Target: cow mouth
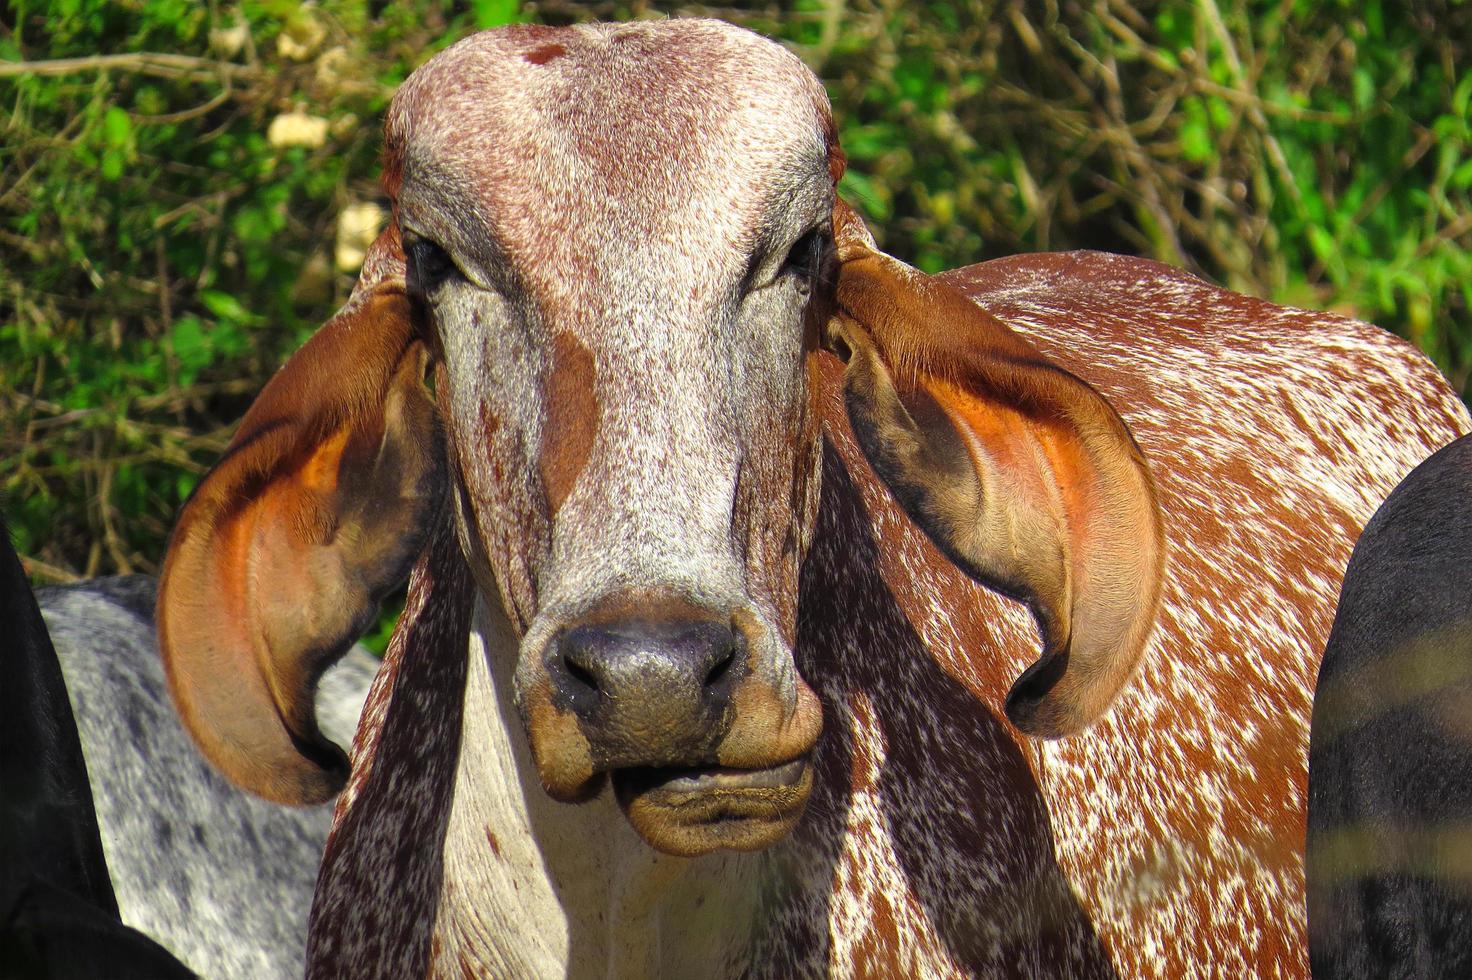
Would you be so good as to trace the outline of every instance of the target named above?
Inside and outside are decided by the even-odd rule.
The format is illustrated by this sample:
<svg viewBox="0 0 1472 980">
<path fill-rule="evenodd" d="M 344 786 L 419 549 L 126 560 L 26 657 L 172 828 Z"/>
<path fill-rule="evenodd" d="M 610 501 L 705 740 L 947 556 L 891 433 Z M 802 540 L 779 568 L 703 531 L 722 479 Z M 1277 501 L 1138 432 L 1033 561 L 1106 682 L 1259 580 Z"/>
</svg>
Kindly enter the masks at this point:
<svg viewBox="0 0 1472 980">
<path fill-rule="evenodd" d="M 810 759 L 806 756 L 766 768 L 748 769 L 719 766 L 692 768 L 626 768 L 612 772 L 612 783 L 618 803 L 633 826 L 653 848 L 680 856 L 696 856 L 722 849 L 753 851 L 770 846 L 789 834 L 803 812 L 814 782 Z"/>
</svg>

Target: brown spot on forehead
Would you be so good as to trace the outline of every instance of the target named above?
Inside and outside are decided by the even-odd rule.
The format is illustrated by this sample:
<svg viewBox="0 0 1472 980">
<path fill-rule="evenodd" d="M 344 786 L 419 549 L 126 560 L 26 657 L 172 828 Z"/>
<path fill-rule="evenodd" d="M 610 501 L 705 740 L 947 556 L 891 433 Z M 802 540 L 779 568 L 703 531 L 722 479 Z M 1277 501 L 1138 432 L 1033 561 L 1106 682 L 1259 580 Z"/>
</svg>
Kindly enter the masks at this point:
<svg viewBox="0 0 1472 980">
<path fill-rule="evenodd" d="M 546 387 L 546 416 L 539 456 L 539 464 L 550 516 L 555 517 L 586 466 L 599 426 L 602 411 L 594 389 L 596 370 L 591 353 L 571 332 L 562 331 L 553 335 L 551 367 Z"/>
<path fill-rule="evenodd" d="M 535 65 L 545 65 L 550 61 L 565 54 L 566 50 L 562 45 L 553 43 L 540 46 L 523 55 L 524 60 Z"/>
</svg>

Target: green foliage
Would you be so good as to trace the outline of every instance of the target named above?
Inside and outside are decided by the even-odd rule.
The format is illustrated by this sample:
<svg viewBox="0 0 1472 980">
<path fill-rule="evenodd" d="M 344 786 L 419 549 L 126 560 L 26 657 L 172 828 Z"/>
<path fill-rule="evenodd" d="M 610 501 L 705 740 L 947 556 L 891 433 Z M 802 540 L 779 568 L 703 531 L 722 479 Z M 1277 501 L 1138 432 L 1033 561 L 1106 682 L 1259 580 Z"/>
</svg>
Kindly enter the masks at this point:
<svg viewBox="0 0 1472 980">
<path fill-rule="evenodd" d="M 1143 254 L 1190 268 L 1242 291 L 1373 319 L 1424 346 L 1464 391 L 1472 357 L 1472 3 L 1444 0 L 1419 3 L 1214 0 L 1131 3 L 794 0 L 721 9 L 720 14 L 787 42 L 827 81 L 850 165 L 841 189 L 867 213 L 886 247 L 930 271 L 1022 250 L 1092 247 Z M 0 1 L 0 61 L 36 63 L 27 72 L 0 67 L 0 482 L 19 547 L 41 576 L 156 569 L 172 517 L 269 374 L 347 295 L 353 274 L 337 260 L 338 216 L 375 199 L 381 117 L 394 88 L 416 65 L 469 31 L 522 19 L 552 23 L 679 11 L 646 3 L 243 0 L 239 5 L 182 0 Z"/>
<path fill-rule="evenodd" d="M 853 169 L 844 186 L 882 226 L 886 246 L 929 270 L 1022 250 L 1088 247 L 1134 252 L 1184 266 L 1242 291 L 1302 305 L 1334 308 L 1393 328 L 1428 350 L 1463 392 L 1472 362 L 1472 154 L 1468 153 L 1472 67 L 1472 4 L 1283 3 L 1278 0 L 1152 4 L 907 4 L 903 8 L 848 6 L 838 38 L 825 49 L 805 51 L 828 81 Z"/>
<path fill-rule="evenodd" d="M 268 376 L 347 295 L 353 276 L 333 269 L 334 222 L 342 206 L 375 199 L 380 119 L 397 82 L 434 51 L 474 28 L 505 23 L 519 13 L 513 0 L 482 0 L 449 12 L 431 2 L 392 4 L 376 17 L 366 0 L 306 4 L 267 0 L 229 9 L 182 0 L 67 0 L 46 5 L 12 3 L 0 41 L 0 59 L 49 63 L 79 58 L 68 70 L 0 76 L 0 400 L 0 488 L 8 499 L 18 547 L 58 574 L 156 569 L 173 513 L 224 446 L 231 427 Z M 282 117 L 298 120 L 296 137 L 277 132 Z"/>
</svg>

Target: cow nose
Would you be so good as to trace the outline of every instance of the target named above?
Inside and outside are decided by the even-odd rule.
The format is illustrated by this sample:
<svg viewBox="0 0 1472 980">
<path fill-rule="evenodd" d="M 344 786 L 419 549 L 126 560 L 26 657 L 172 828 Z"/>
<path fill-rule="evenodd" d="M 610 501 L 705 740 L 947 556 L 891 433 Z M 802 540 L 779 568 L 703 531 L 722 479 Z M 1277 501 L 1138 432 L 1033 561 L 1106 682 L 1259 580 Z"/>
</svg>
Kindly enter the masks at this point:
<svg viewBox="0 0 1472 980">
<path fill-rule="evenodd" d="M 741 662 L 742 639 L 729 625 L 713 620 L 681 620 L 670 622 L 626 622 L 579 625 L 564 632 L 555 644 L 548 665 L 556 698 L 572 709 L 603 768 L 692 764 L 709 760 L 727 725 L 727 712 Z"/>
</svg>

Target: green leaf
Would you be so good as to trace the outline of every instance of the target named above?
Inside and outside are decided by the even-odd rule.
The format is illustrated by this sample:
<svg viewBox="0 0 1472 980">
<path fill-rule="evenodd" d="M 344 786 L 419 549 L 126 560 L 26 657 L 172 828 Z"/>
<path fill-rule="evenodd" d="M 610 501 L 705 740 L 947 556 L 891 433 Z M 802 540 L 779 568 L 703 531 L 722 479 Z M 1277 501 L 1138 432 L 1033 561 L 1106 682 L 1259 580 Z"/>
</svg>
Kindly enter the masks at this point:
<svg viewBox="0 0 1472 980">
<path fill-rule="evenodd" d="M 857 126 L 846 129 L 843 134 L 843 148 L 851 160 L 872 160 L 903 145 L 904 134 L 892 124 L 883 122 Z"/>
<path fill-rule="evenodd" d="M 1204 119 L 1188 118 L 1182 123 L 1179 134 L 1182 155 L 1192 162 L 1202 162 L 1210 159 L 1214 152 L 1214 146 L 1209 129 Z"/>
<path fill-rule="evenodd" d="M 1324 228 L 1316 224 L 1307 225 L 1306 231 L 1310 245 L 1315 255 L 1324 266 L 1336 283 L 1342 283 L 1346 277 L 1344 268 L 1337 245 L 1332 235 Z"/>
<path fill-rule="evenodd" d="M 116 106 L 111 106 L 104 115 L 103 130 L 107 144 L 112 147 L 126 147 L 130 145 L 133 133 L 133 129 L 131 119 L 126 111 Z"/>
<path fill-rule="evenodd" d="M 922 54 L 917 53 L 904 56 L 896 67 L 893 76 L 895 82 L 901 94 L 915 101 L 917 105 L 927 109 L 933 108 L 938 98 L 937 86 L 933 85 L 934 67 L 928 57 Z"/>
<path fill-rule="evenodd" d="M 1456 167 L 1450 175 L 1448 181 L 1451 187 L 1460 190 L 1466 190 L 1472 187 L 1472 158 L 1469 158 Z"/>
<path fill-rule="evenodd" d="M 123 174 L 125 163 L 124 155 L 119 151 L 111 149 L 103 154 L 99 167 L 101 176 L 108 181 L 115 181 Z"/>
<path fill-rule="evenodd" d="M 1451 109 L 1454 114 L 1463 118 L 1468 118 L 1469 101 L 1472 101 L 1472 71 L 1468 71 L 1459 81 L 1451 99 Z"/>
<path fill-rule="evenodd" d="M 1376 82 L 1370 71 L 1361 66 L 1356 68 L 1352 74 L 1353 101 L 1355 108 L 1362 111 L 1367 109 L 1372 105 L 1376 92 Z"/>
<path fill-rule="evenodd" d="M 489 29 L 517 22 L 520 6 L 520 0 L 472 0 L 471 5 L 476 26 L 481 29 Z"/>
<path fill-rule="evenodd" d="M 214 315 L 224 320 L 239 322 L 248 322 L 257 319 L 243 307 L 235 296 L 228 293 L 212 290 L 205 290 L 200 293 L 200 302 Z"/>
<path fill-rule="evenodd" d="M 195 317 L 185 317 L 177 320 L 169 334 L 169 342 L 179 363 L 181 383 L 191 384 L 196 380 L 200 371 L 212 362 L 213 354 L 201 322 Z"/>
<path fill-rule="evenodd" d="M 855 170 L 847 170 L 839 183 L 838 188 L 841 195 L 859 203 L 863 212 L 876 221 L 883 222 L 889 220 L 892 214 L 892 208 L 886 196 L 872 180 Z"/>
</svg>

